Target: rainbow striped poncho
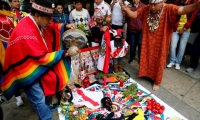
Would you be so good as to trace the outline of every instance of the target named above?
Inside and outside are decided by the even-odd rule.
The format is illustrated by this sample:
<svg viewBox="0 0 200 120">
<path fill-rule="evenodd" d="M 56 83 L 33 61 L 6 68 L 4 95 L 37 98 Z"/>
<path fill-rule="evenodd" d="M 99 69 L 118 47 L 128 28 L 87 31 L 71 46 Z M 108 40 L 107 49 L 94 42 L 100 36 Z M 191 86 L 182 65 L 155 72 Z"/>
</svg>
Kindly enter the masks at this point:
<svg viewBox="0 0 200 120">
<path fill-rule="evenodd" d="M 36 81 L 41 81 L 42 87 L 44 91 L 45 96 L 49 96 L 54 94 L 57 92 L 62 90 L 66 85 L 69 79 L 70 73 L 70 66 L 71 68 L 70 58 L 64 58 L 63 56 L 64 52 L 63 47 L 61 40 L 61 36 L 64 31 L 64 25 L 52 22 L 43 32 L 43 35 L 35 23 L 30 15 L 29 15 L 22 20 L 20 22 L 14 30 L 8 42 L 8 46 L 7 46 L 4 64 L 4 68 L 2 86 L 1 86 L 6 99 L 10 99 L 14 93 L 16 89 L 22 88 L 32 84 Z"/>
</svg>

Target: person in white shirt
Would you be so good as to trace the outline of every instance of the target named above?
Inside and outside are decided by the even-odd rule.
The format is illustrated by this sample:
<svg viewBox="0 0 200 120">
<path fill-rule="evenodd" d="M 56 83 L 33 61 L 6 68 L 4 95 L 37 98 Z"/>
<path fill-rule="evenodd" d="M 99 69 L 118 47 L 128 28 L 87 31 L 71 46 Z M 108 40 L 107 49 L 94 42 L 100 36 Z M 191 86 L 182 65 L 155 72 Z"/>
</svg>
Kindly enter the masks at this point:
<svg viewBox="0 0 200 120">
<path fill-rule="evenodd" d="M 112 26 L 111 24 L 112 29 L 116 29 L 115 30 L 119 29 L 123 29 L 123 24 L 124 22 L 123 17 L 124 19 L 123 15 L 120 4 L 119 5 L 120 1 L 121 0 L 112 0 L 110 4 L 112 11 Z"/>
<path fill-rule="evenodd" d="M 111 10 L 110 5 L 103 0 L 94 0 L 95 4 L 94 2 L 94 9 L 100 9 L 102 12 L 104 16 L 104 19 L 106 16 L 110 16 L 111 18 Z"/>
<path fill-rule="evenodd" d="M 75 9 L 71 11 L 69 17 L 70 23 L 74 23 L 77 28 L 83 31 L 86 35 L 87 37 L 89 34 L 89 25 L 88 25 L 90 20 L 90 16 L 88 11 L 82 7 L 82 3 L 83 4 L 81 0 L 75 0 Z"/>
</svg>

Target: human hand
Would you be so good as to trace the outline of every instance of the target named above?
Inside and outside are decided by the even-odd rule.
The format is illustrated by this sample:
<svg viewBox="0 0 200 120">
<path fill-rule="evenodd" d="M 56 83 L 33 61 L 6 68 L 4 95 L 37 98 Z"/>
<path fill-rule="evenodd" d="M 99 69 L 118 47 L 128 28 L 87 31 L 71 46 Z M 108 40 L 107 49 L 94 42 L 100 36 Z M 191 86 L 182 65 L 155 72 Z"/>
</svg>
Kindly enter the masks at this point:
<svg viewBox="0 0 200 120">
<path fill-rule="evenodd" d="M 124 5 L 123 1 L 120 2 L 121 9 L 122 11 L 126 11 L 127 7 L 128 6 Z"/>
<path fill-rule="evenodd" d="M 17 21 L 17 15 L 13 15 L 13 20 L 16 21 Z"/>
<path fill-rule="evenodd" d="M 71 29 L 75 29 L 77 27 L 73 24 L 68 24 L 67 23 L 66 28 Z"/>
<path fill-rule="evenodd" d="M 181 36 L 184 32 L 185 31 L 183 27 L 182 29 L 181 29 L 178 31 Z"/>
<path fill-rule="evenodd" d="M 70 56 L 74 56 L 78 54 L 80 51 L 78 47 L 76 46 L 71 46 L 67 51 L 67 53 L 66 54 Z"/>
<path fill-rule="evenodd" d="M 102 29 L 103 33 L 104 32 L 110 27 L 106 26 L 103 26 Z"/>
<path fill-rule="evenodd" d="M 111 52 L 110 51 L 110 56 L 113 57 L 113 53 Z"/>
<path fill-rule="evenodd" d="M 133 6 L 130 4 L 128 4 L 127 7 L 130 8 Z"/>
<path fill-rule="evenodd" d="M 113 4 L 117 3 L 119 1 L 117 0 L 113 0 Z"/>
</svg>

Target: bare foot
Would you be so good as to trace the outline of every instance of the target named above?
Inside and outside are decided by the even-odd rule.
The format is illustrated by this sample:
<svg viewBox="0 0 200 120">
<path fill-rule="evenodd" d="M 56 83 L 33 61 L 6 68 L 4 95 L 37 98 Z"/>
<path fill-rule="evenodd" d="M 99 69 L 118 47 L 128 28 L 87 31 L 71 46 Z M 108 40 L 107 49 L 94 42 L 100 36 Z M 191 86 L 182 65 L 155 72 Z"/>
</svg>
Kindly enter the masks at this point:
<svg viewBox="0 0 200 120">
<path fill-rule="evenodd" d="M 153 90 L 155 91 L 159 90 L 159 84 L 154 83 L 153 86 Z"/>
</svg>

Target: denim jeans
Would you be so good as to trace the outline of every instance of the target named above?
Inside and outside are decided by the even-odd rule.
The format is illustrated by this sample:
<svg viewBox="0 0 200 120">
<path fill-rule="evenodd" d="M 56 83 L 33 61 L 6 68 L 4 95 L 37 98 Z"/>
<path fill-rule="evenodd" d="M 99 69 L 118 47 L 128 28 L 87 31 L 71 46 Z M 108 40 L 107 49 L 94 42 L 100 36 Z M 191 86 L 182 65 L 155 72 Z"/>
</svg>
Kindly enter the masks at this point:
<svg viewBox="0 0 200 120">
<path fill-rule="evenodd" d="M 200 54 L 200 33 L 199 33 L 193 44 L 192 53 L 190 59 L 190 66 L 191 68 L 196 69 L 198 66 Z"/>
<path fill-rule="evenodd" d="M 179 64 L 183 61 L 182 60 L 185 50 L 187 43 L 190 33 L 191 32 L 186 31 L 181 35 L 177 32 L 173 32 L 172 37 L 171 43 L 170 54 L 170 63 L 174 63 Z M 179 48 L 177 53 L 176 55 L 176 50 L 178 46 L 178 42 L 180 39 Z"/>
<path fill-rule="evenodd" d="M 129 43 L 130 47 L 130 57 L 129 61 L 133 61 L 135 58 L 137 45 L 138 47 L 138 59 L 140 59 L 140 53 L 141 43 L 142 31 L 136 32 L 138 33 L 128 31 L 127 34 L 127 42 Z"/>
<path fill-rule="evenodd" d="M 25 92 L 27 96 L 31 102 L 37 114 L 41 120 L 52 120 L 52 114 L 50 109 L 48 105 L 46 105 L 46 100 L 44 99 L 46 99 L 44 95 L 44 93 L 39 83 L 40 82 L 37 82 L 28 88 L 24 89 Z"/>
</svg>

